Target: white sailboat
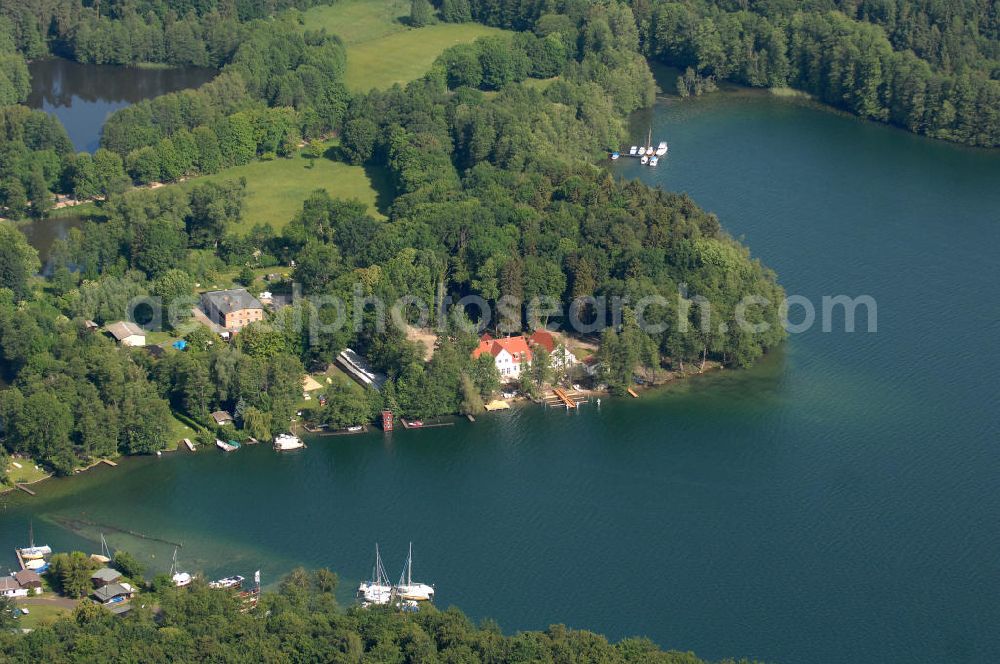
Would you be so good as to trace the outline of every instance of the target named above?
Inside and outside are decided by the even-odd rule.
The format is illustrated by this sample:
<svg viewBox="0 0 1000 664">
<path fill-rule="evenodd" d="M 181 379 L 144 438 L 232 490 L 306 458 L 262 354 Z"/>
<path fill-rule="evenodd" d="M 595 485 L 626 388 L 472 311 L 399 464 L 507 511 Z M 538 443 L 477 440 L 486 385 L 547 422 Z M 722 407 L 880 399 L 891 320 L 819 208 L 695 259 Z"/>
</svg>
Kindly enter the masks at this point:
<svg viewBox="0 0 1000 664">
<path fill-rule="evenodd" d="M 20 549 L 19 552 L 23 560 L 38 560 L 52 553 L 52 549 L 47 545 L 35 546 L 33 536 L 33 522 L 29 522 L 29 546 Z"/>
<path fill-rule="evenodd" d="M 409 546 L 409 551 L 407 560 L 397 588 L 399 597 L 404 601 L 429 601 L 433 599 L 435 591 L 433 586 L 423 583 L 414 583 L 412 579 L 412 541 Z"/>
<path fill-rule="evenodd" d="M 179 571 L 177 561 L 177 548 L 175 547 L 173 554 L 171 567 L 169 572 L 172 581 L 176 587 L 183 587 L 189 585 L 193 579 L 192 575 L 186 572 Z"/>
<path fill-rule="evenodd" d="M 377 542 L 375 548 L 375 562 L 373 567 L 372 576 L 369 581 L 364 581 L 358 586 L 357 596 L 362 602 L 363 606 L 375 605 L 385 605 L 391 603 L 393 592 L 393 587 L 389 581 L 381 559 Z"/>
<path fill-rule="evenodd" d="M 298 449 L 305 447 L 305 445 L 302 440 L 295 436 L 290 434 L 281 434 L 274 439 L 274 449 L 278 451 L 284 451 Z"/>
</svg>

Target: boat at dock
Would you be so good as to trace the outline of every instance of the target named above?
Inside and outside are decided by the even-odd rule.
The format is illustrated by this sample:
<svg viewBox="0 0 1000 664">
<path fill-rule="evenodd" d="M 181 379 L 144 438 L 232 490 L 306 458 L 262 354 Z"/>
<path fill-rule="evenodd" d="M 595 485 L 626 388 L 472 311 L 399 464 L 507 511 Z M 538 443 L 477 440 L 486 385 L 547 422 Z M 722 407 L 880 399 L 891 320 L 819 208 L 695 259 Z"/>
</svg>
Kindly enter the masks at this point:
<svg viewBox="0 0 1000 664">
<path fill-rule="evenodd" d="M 611 153 L 611 158 L 612 160 L 616 160 L 620 158 L 620 153 L 616 151 Z"/>
<path fill-rule="evenodd" d="M 208 586 L 214 589 L 240 589 L 245 579 L 243 576 L 237 575 L 236 575 L 210 582 Z"/>
<path fill-rule="evenodd" d="M 21 557 L 25 560 L 35 560 L 43 558 L 43 557 L 52 553 L 52 548 L 46 545 L 40 546 L 31 546 L 23 548 L 19 550 Z"/>
<path fill-rule="evenodd" d="M 233 440 L 226 442 L 220 439 L 216 439 L 216 446 L 225 452 L 231 452 L 236 450 L 240 448 L 240 442 Z"/>
<path fill-rule="evenodd" d="M 398 597 L 405 602 L 422 601 L 429 601 L 433 600 L 435 590 L 433 586 L 423 583 L 414 583 L 412 579 L 412 541 L 409 546 L 408 556 L 399 582 L 397 586 Z"/>
<path fill-rule="evenodd" d="M 643 165 L 647 164 L 649 160 L 649 157 L 644 154 L 640 159 L 640 163 Z"/>
<path fill-rule="evenodd" d="M 389 581 L 381 559 L 378 545 L 376 542 L 375 551 L 375 562 L 373 566 L 371 579 L 360 584 L 357 591 L 357 596 L 361 601 L 363 606 L 378 605 L 385 605 L 391 602 L 394 588 Z"/>
<path fill-rule="evenodd" d="M 291 434 L 281 434 L 274 439 L 274 449 L 277 451 L 285 451 L 303 448 L 305 445 L 301 439 Z"/>
<path fill-rule="evenodd" d="M 658 157 L 654 155 L 649 160 L 649 165 L 655 167 L 658 163 L 659 158 Z"/>
<path fill-rule="evenodd" d="M 655 155 L 659 157 L 665 155 L 668 151 L 668 145 L 666 141 L 661 141 L 655 151 Z"/>
<path fill-rule="evenodd" d="M 632 156 L 636 156 L 639 150 L 638 146 L 632 145 L 629 150 L 629 155 Z"/>
</svg>

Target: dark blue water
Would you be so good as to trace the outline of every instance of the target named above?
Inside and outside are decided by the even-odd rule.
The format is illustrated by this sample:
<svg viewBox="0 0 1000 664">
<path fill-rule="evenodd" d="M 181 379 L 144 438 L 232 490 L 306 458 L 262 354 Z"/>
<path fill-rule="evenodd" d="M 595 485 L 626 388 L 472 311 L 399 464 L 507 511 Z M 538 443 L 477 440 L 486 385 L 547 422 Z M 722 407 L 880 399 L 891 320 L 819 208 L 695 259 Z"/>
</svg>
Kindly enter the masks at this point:
<svg viewBox="0 0 1000 664">
<path fill-rule="evenodd" d="M 102 128 L 108 116 L 116 110 L 146 99 L 186 88 L 195 88 L 212 79 L 217 72 L 204 68 L 145 68 L 108 65 L 88 65 L 58 58 L 30 62 L 31 91 L 27 101 L 28 106 L 43 110 L 59 118 L 77 151 L 93 152 L 99 147 Z"/>
<path fill-rule="evenodd" d="M 144 459 L 39 486 L 39 497 L 8 496 L 0 518 L 0 551 L 22 543 L 33 517 L 36 537 L 60 549 L 89 548 L 102 530 L 113 546 L 129 548 L 156 569 L 165 569 L 173 546 L 114 531 L 124 528 L 184 544 L 179 555 L 188 569 L 213 576 L 262 570 L 267 583 L 295 565 L 332 567 L 344 578 L 343 600 L 370 568 L 373 543 L 380 540 L 392 575 L 398 574 L 409 539 L 414 541 L 417 577 L 437 583 L 439 605 L 457 604 L 477 619 L 492 615 L 508 632 L 561 622 L 618 637 L 639 634 L 706 657 L 751 656 L 776 662 L 994 662 L 1000 654 L 1000 411 L 997 397 L 1000 263 L 1000 155 L 937 143 L 793 102 L 743 93 L 661 103 L 652 115 L 635 121 L 637 138 L 652 120 L 654 137 L 670 141 L 671 155 L 655 170 L 622 159 L 613 171 L 690 193 L 777 271 L 788 290 L 818 303 L 823 295 L 871 295 L 878 303 L 877 334 L 814 330 L 797 336 L 753 370 L 707 377 L 634 400 L 610 400 L 574 414 L 531 406 L 442 429 L 311 441 L 310 449 L 281 457 L 263 446 L 224 456 L 213 450 Z"/>
</svg>

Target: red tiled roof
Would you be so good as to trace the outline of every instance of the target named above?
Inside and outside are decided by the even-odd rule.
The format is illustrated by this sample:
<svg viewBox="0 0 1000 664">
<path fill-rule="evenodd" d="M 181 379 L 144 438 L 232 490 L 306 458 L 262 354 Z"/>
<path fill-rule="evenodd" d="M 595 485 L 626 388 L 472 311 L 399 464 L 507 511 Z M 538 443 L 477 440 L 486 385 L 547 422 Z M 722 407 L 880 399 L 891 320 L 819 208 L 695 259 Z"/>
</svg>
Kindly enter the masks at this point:
<svg viewBox="0 0 1000 664">
<path fill-rule="evenodd" d="M 532 345 L 538 345 L 543 347 L 550 353 L 555 349 L 555 340 L 551 333 L 544 329 L 536 329 L 528 338 L 528 342 Z"/>
<path fill-rule="evenodd" d="M 485 352 L 489 352 L 494 358 L 503 350 L 507 350 L 510 354 L 523 361 L 531 361 L 532 355 L 526 338 L 522 336 L 515 336 L 498 339 L 494 339 L 488 335 L 483 335 L 480 340 L 479 346 L 471 352 L 473 359 L 477 358 Z"/>
</svg>

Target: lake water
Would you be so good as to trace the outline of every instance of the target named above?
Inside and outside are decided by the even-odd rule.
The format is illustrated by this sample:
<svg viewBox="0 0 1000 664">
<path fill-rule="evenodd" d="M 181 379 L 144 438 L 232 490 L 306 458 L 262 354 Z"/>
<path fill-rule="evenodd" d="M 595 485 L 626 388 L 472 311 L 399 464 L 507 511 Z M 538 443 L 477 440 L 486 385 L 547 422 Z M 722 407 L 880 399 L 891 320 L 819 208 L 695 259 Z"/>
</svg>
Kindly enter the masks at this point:
<svg viewBox="0 0 1000 664">
<path fill-rule="evenodd" d="M 31 89 L 27 105 L 55 115 L 63 123 L 76 150 L 94 152 L 99 146 L 101 130 L 108 116 L 114 111 L 142 100 L 183 89 L 197 87 L 212 79 L 217 72 L 211 69 L 187 67 L 171 69 L 82 64 L 63 59 L 53 58 L 30 63 Z"/>
<path fill-rule="evenodd" d="M 342 575 L 342 600 L 371 566 L 374 541 L 380 542 L 391 576 L 399 573 L 409 540 L 414 542 L 416 577 L 437 584 L 439 605 L 458 605 L 475 618 L 495 617 L 506 631 L 543 628 L 555 621 L 620 637 L 644 633 L 667 647 L 695 651 L 704 657 L 751 656 L 775 662 L 990 662 L 1000 655 L 1000 410 L 997 399 L 1000 261 L 1000 154 L 939 143 L 765 94 L 733 93 L 692 100 L 663 99 L 652 113 L 636 118 L 635 134 L 670 140 L 670 155 L 654 170 L 625 159 L 611 166 L 618 174 L 690 193 L 779 273 L 788 291 L 818 302 L 821 295 L 872 295 L 878 302 L 878 333 L 800 333 L 753 370 L 709 376 L 635 399 L 612 400 L 571 413 L 530 406 L 441 429 L 311 440 L 309 449 L 281 456 L 262 445 L 226 456 L 214 450 L 135 460 L 37 486 L 39 496 L 7 495 L 0 513 L 0 551 L 25 543 L 31 518 L 37 543 L 96 551 L 99 531 L 162 571 L 174 546 L 121 532 L 127 530 L 183 545 L 178 556 L 186 567 L 213 576 L 261 570 L 268 583 L 295 565 L 330 567 Z"/>
</svg>

